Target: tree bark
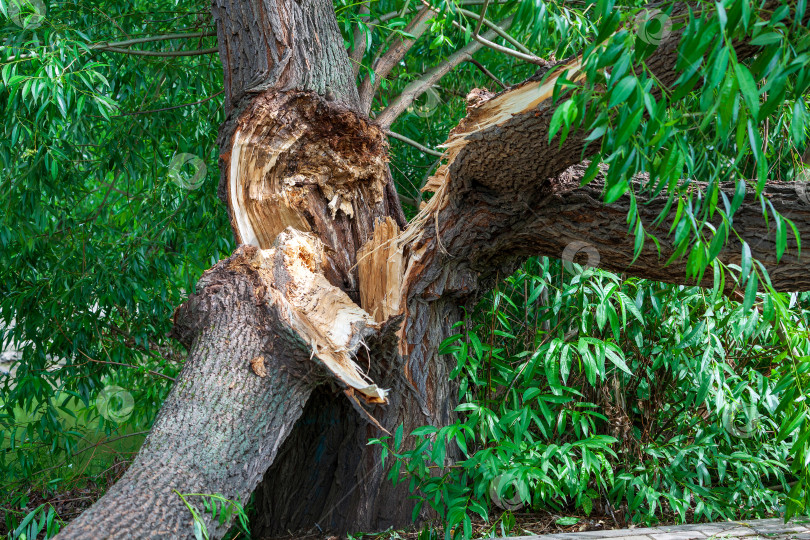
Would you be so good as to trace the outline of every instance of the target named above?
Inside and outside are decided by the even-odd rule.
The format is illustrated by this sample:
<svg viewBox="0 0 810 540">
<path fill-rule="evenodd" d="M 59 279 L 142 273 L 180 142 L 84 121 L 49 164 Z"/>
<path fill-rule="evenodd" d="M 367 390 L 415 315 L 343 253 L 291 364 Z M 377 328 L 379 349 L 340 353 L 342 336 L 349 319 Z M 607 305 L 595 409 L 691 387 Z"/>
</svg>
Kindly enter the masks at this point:
<svg viewBox="0 0 810 540">
<path fill-rule="evenodd" d="M 188 359 L 173 389 L 163 405 L 151 431 L 133 464 L 124 475 L 100 500 L 67 527 L 58 538 L 161 538 L 194 538 L 192 518 L 179 494 L 201 493 L 220 494 L 232 500 L 246 501 L 303 411 L 306 400 L 318 382 L 318 370 L 313 368 L 306 345 L 284 322 L 283 306 L 267 301 L 266 286 L 250 263 L 256 248 L 237 251 L 234 256 L 210 269 L 198 283 L 198 291 L 175 314 L 176 336 L 190 346 Z M 212 520 L 211 515 L 200 512 L 214 538 L 226 531 Z M 201 498 L 186 497 L 198 510 L 202 510 Z M 250 362 L 260 357 L 262 366 L 254 368 L 265 374 L 256 373 Z"/>
<path fill-rule="evenodd" d="M 260 95 L 231 91 L 232 113 L 221 131 L 221 196 L 227 203 L 237 241 L 267 248 L 287 226 L 320 238 L 326 248 L 325 277 L 359 303 L 362 296 L 357 253 L 371 239 L 378 224 L 386 223 L 394 235 L 406 224 L 387 166 L 387 143 L 382 131 L 358 108 L 356 86 L 342 74 L 352 72 L 336 25 L 331 1 L 302 2 L 302 10 L 288 2 L 256 2 L 251 10 L 267 11 L 266 20 L 289 18 L 297 36 L 285 38 L 273 58 L 290 58 L 283 84 L 267 76 L 280 70 L 274 65 L 253 67 L 251 61 L 229 62 L 235 49 L 243 60 L 262 55 L 255 43 L 279 42 L 275 28 L 258 27 L 245 34 L 228 31 L 235 4 L 221 0 L 215 12 L 221 31 L 230 36 L 226 46 L 221 46 L 227 81 L 269 79 Z M 256 515 L 252 522 L 256 536 L 308 529 L 345 531 L 408 523 L 411 513 L 406 491 L 385 481 L 377 450 L 367 446 L 368 438 L 382 434 L 376 422 L 389 431 L 402 422 L 411 429 L 423 424 L 449 421 L 445 399 L 433 412 L 423 396 L 439 396 L 443 393 L 423 386 L 419 394 L 403 374 L 402 359 L 397 355 L 396 322 L 391 321 L 367 342 L 369 353 L 356 359 L 377 386 L 389 389 L 386 404 L 359 403 L 355 396 L 335 395 L 332 390 L 319 388 L 256 493 Z M 308 72 L 306 66 L 322 63 L 318 49 L 291 46 L 296 42 L 316 43 L 330 51 L 329 68 Z M 369 310 L 381 324 L 387 318 Z M 449 389 L 446 373 L 440 385 Z M 318 22 L 308 14 L 317 13 Z"/>
</svg>

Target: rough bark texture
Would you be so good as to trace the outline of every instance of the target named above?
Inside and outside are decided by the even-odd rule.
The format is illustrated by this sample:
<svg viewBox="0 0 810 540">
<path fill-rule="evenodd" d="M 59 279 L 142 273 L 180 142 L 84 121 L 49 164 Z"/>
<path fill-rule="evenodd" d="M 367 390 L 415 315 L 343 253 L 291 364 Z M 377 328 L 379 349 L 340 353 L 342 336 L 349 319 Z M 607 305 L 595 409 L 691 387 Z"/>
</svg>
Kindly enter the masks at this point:
<svg viewBox="0 0 810 540">
<path fill-rule="evenodd" d="M 225 72 L 225 86 L 228 106 L 233 106 L 250 93 L 259 93 L 271 88 L 279 91 L 296 90 L 310 90 L 355 110 L 359 110 L 359 100 L 353 73 L 348 62 L 332 4 L 321 0 L 304 0 L 300 2 L 283 2 L 271 0 L 213 0 L 212 13 L 217 24 L 218 43 Z"/>
<path fill-rule="evenodd" d="M 288 226 L 319 238 L 326 247 L 325 277 L 360 302 L 358 251 L 373 238 L 376 224 L 387 223 L 392 237 L 406 224 L 387 167 L 386 142 L 381 130 L 357 113 L 352 100 L 333 99 L 320 91 L 319 73 L 307 74 L 292 70 L 285 81 L 256 96 L 231 91 L 233 110 L 221 130 L 220 195 L 227 203 L 237 240 L 264 248 L 273 243 L 278 232 Z M 418 394 L 403 375 L 402 360 L 396 355 L 396 321 L 388 321 L 377 339 L 368 339 L 368 356 L 356 359 L 378 387 L 390 389 L 387 405 L 360 405 L 356 395 L 336 395 L 319 389 L 256 493 L 256 514 L 253 524 L 256 536 L 306 529 L 353 530 L 406 523 L 411 517 L 406 491 L 385 482 L 378 458 L 379 449 L 367 447 L 368 438 L 382 434 L 376 422 L 389 431 L 404 422 L 407 429 L 431 422 L 447 422 L 447 413 L 435 414 L 425 406 L 425 396 L 443 394 L 423 387 Z M 275 38 L 254 36 L 254 31 L 273 33 L 273 28 L 254 28 L 251 32 L 231 33 L 233 5 L 218 1 L 217 17 L 231 42 L 220 46 L 227 80 L 245 79 L 258 44 L 280 41 Z M 331 50 L 341 41 L 333 24 L 295 15 L 297 40 L 318 41 Z M 320 71 L 335 95 L 356 95 L 354 84 Z M 297 66 L 317 65 L 320 60 L 313 49 L 298 48 L 289 53 Z M 350 72 L 348 57 L 341 47 L 330 60 L 333 73 Z M 255 8 L 267 13 L 296 12 L 284 2 L 263 2 Z M 330 2 L 320 0 L 320 6 L 311 6 L 315 13 L 328 12 L 327 18 L 335 19 Z M 234 65 L 232 50 L 245 51 Z M 266 70 L 260 69 L 251 79 L 266 77 Z M 286 40 L 279 46 L 279 56 L 284 57 Z M 449 389 L 446 375 L 440 384 Z"/>
<path fill-rule="evenodd" d="M 685 258 L 678 258 L 666 265 L 675 250 L 669 232 L 672 222 L 667 218 L 657 227 L 651 226 L 667 204 L 667 196 L 650 197 L 642 191 L 636 192 L 637 210 L 649 233 L 657 235 L 660 249 L 648 239 L 638 259 L 634 257 L 634 236 L 628 234 L 625 220 L 630 208 L 630 195 L 625 195 L 610 206 L 603 202 L 603 182 L 601 175 L 588 185 L 579 187 L 587 166 L 576 164 L 557 177 L 544 183 L 543 188 L 523 199 L 511 197 L 489 197 L 478 192 L 469 193 L 463 208 L 455 207 L 444 212 L 441 219 L 442 245 L 447 254 L 440 266 L 463 259 L 478 279 L 492 278 L 493 273 L 508 274 L 513 265 L 533 255 L 561 258 L 569 245 L 589 246 L 575 262 L 585 263 L 589 252 L 597 257 L 589 263 L 606 270 L 676 284 L 695 283 L 687 278 Z M 766 223 L 761 206 L 752 193 L 748 195 L 733 219 L 734 230 L 749 244 L 753 256 L 767 267 L 775 289 L 786 291 L 810 290 L 810 279 L 806 271 L 806 258 L 800 258 L 792 231 L 788 235 L 788 248 L 780 261 L 776 261 L 776 226 L 773 218 Z M 802 238 L 810 236 L 810 205 L 798 200 L 796 183 L 770 183 L 763 194 L 778 213 L 794 222 Z M 731 236 L 717 258 L 725 264 L 741 264 L 742 245 L 736 236 Z M 714 279 L 710 268 L 700 285 L 711 286 Z M 734 186 L 724 185 L 720 188 L 730 199 L 734 192 Z M 715 226 L 720 224 L 720 216 L 716 215 L 713 221 Z M 729 278 L 725 286 L 732 289 L 734 282 Z"/>
<path fill-rule="evenodd" d="M 511 228 L 512 232 L 499 236 L 498 240 L 478 251 L 475 256 L 478 266 L 486 267 L 505 254 L 525 255 L 534 254 L 561 258 L 565 248 L 575 242 L 582 242 L 596 249 L 598 267 L 611 271 L 671 283 L 695 283 L 687 279 L 686 258 L 678 258 L 665 267 L 674 252 L 670 230 L 672 222 L 666 219 L 659 227 L 650 227 L 649 232 L 656 235 L 660 242 L 660 253 L 652 241 L 647 240 L 640 256 L 634 260 L 634 236 L 628 234 L 625 219 L 630 209 L 630 196 L 626 195 L 611 205 L 604 204 L 602 195 L 604 183 L 599 179 L 584 187 L 578 187 L 585 171 L 585 166 L 574 166 L 549 184 L 545 196 L 516 216 L 518 220 Z M 774 219 L 764 220 L 761 205 L 750 192 L 733 218 L 733 229 L 748 243 L 752 253 L 768 270 L 771 281 L 776 289 L 784 291 L 810 291 L 810 275 L 806 272 L 808 256 L 800 257 L 792 231 L 788 233 L 788 248 L 779 262 L 776 256 L 776 224 Z M 794 222 L 801 238 L 810 238 L 810 205 L 798 199 L 798 183 L 769 183 L 764 192 L 765 197 L 779 214 Z M 667 204 L 667 196 L 650 197 L 639 191 L 636 198 L 639 215 L 645 224 L 651 225 Z M 741 265 L 742 246 L 737 235 L 731 235 L 717 258 L 723 263 Z M 700 285 L 712 286 L 713 274 L 709 268 Z M 734 185 L 723 185 L 719 188 L 731 199 L 734 192 Z M 727 275 L 726 288 L 731 290 L 736 283 Z M 717 226 L 722 222 L 717 214 L 710 222 Z"/>
<path fill-rule="evenodd" d="M 305 401 L 319 380 L 325 379 L 311 359 L 307 344 L 287 328 L 283 306 L 267 298 L 267 287 L 252 265 L 253 249 L 248 248 L 217 264 L 200 279 L 198 290 L 175 314 L 177 336 L 190 346 L 187 362 L 134 463 L 125 474 L 92 508 L 82 514 L 59 535 L 59 539 L 194 538 L 191 515 L 178 494 L 200 493 L 221 494 L 230 499 L 246 501 L 304 409 Z M 202 512 L 215 538 L 226 532 Z M 201 498 L 191 496 L 186 499 L 201 511 Z M 255 373 L 263 366 L 265 377 Z"/>
</svg>

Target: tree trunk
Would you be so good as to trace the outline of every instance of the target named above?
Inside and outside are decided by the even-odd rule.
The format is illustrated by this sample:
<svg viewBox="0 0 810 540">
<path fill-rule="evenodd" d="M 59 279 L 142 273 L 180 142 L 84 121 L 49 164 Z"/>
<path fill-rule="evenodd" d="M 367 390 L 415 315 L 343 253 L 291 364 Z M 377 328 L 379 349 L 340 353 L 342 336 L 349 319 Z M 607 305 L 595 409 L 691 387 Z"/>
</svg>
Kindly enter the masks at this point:
<svg viewBox="0 0 810 540">
<path fill-rule="evenodd" d="M 306 345 L 292 332 L 285 332 L 284 316 L 277 304 L 266 304 L 263 285 L 251 265 L 250 252 L 238 251 L 233 257 L 216 265 L 203 276 L 194 295 L 175 314 L 176 332 L 181 341 L 190 345 L 188 358 L 177 383 L 163 405 L 152 429 L 137 457 L 125 474 L 98 502 L 69 525 L 59 538 L 194 538 L 191 515 L 180 496 L 193 493 L 220 494 L 230 499 L 246 501 L 292 429 L 317 381 L 313 375 Z M 221 536 L 226 531 L 212 522 L 210 515 L 202 513 L 213 536 Z M 198 509 L 202 509 L 202 499 L 194 496 L 186 498 Z"/>
<path fill-rule="evenodd" d="M 175 335 L 190 347 L 188 361 L 136 460 L 121 481 L 62 533 L 61 538 L 187 538 L 193 535 L 191 516 L 177 492 L 219 494 L 244 501 L 255 491 L 254 533 L 258 537 L 289 532 L 377 530 L 410 523 L 412 505 L 404 486 L 393 487 L 368 440 L 403 423 L 406 433 L 423 424 L 444 425 L 452 421 L 458 394 L 448 377 L 452 366 L 438 355 L 438 347 L 472 301 L 531 254 L 559 257 L 572 241 L 587 241 L 600 253 L 602 267 L 671 282 L 685 282 L 683 265 L 664 265 L 672 247 L 662 244 L 663 259 L 651 251 L 631 266 L 633 245 L 624 228 L 626 200 L 610 206 L 602 204 L 598 182 L 580 190 L 582 134 L 572 133 L 561 149 L 547 144 L 552 79 L 544 85 L 533 79 L 469 109 L 469 117 L 451 134 L 445 163 L 427 185 L 436 195 L 407 227 L 388 169 L 384 131 L 364 115 L 330 0 L 215 0 L 213 9 L 225 73 L 227 120 L 220 130 L 220 195 L 226 203 L 239 250 L 204 275 L 195 294 L 177 311 Z M 778 265 L 772 254 L 775 233 L 757 219 L 758 206 L 751 200 L 736 217 L 755 254 L 764 259 L 777 289 L 808 290 L 805 266 L 792 251 Z M 802 233 L 810 233 L 810 213 L 783 188 L 769 187 L 776 210 L 787 212 Z M 676 31 L 648 63 L 664 82 L 673 71 Z M 664 202 L 653 200 L 640 210 L 654 216 Z M 732 245 L 720 257 L 734 263 L 739 246 Z M 206 517 L 213 538 L 224 533 Z M 754 47 L 740 47 L 738 57 L 753 54 Z M 186 498 L 199 509 L 199 496 Z"/>
</svg>

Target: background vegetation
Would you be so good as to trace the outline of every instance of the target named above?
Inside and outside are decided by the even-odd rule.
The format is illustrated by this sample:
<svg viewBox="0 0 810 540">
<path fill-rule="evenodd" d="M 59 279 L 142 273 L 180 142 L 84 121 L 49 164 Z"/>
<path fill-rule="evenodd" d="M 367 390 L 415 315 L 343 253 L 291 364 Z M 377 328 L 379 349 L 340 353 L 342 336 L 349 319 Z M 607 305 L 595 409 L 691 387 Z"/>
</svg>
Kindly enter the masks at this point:
<svg viewBox="0 0 810 540">
<path fill-rule="evenodd" d="M 458 422 L 445 428 L 428 427 L 376 441 L 386 459 L 399 463 L 392 480 L 409 482 L 420 501 L 436 509 L 447 535 L 471 536 L 475 515 L 491 521 L 488 533 L 519 532 L 514 513 L 530 509 L 560 516 L 597 516 L 609 525 L 751 517 L 808 511 L 808 296 L 772 292 L 763 268 L 743 254 L 741 267 L 723 269 L 713 258 L 732 231 L 734 201 L 718 195 L 719 181 L 737 181 L 738 190 L 755 189 L 764 178 L 798 179 L 807 135 L 808 40 L 784 13 L 763 25 L 747 0 L 728 1 L 725 27 L 695 24 L 700 40 L 683 46 L 707 60 L 697 68 L 686 62 L 680 95 L 656 96 L 652 75 L 614 69 L 614 80 L 593 79 L 609 92 L 583 87 L 562 105 L 554 123 L 562 133 L 577 125 L 605 133 L 602 153 L 611 166 L 607 198 L 622 195 L 633 172 L 651 172 L 648 189 L 669 189 L 679 216 L 672 230 L 695 276 L 714 264 L 718 276 L 713 290 L 665 285 L 546 259 L 533 259 L 483 300 L 442 347 L 456 359 L 460 401 Z M 180 346 L 168 338 L 172 311 L 191 292 L 202 271 L 234 249 L 224 209 L 217 197 L 217 128 L 223 120 L 221 66 L 216 54 L 173 55 L 216 47 L 207 1 L 53 1 L 16 11 L 9 0 L 0 0 L 0 96 L 3 108 L 0 153 L 0 342 L 22 352 L 0 388 L 0 503 L 10 537 L 50 535 L 92 501 L 125 470 L 184 361 Z M 510 0 L 489 5 L 487 18 L 516 17 L 509 34 L 539 57 L 562 59 L 590 46 L 592 68 L 645 52 L 633 31 L 606 38 L 638 13 L 639 2 Z M 391 129 L 434 149 L 464 114 L 465 96 L 473 87 L 499 90 L 499 84 L 467 61 L 429 90 Z M 438 14 L 431 27 L 382 87 L 373 108 L 379 112 L 409 83 L 468 41 L 481 1 L 464 5 L 436 1 Z M 348 48 L 355 47 L 355 28 L 368 48 L 358 77 L 363 78 L 377 51 L 401 33 L 417 4 L 406 0 L 380 0 L 361 4 L 340 0 L 335 6 Z M 422 197 L 418 190 L 438 164 L 436 156 L 392 138 L 390 163 L 410 216 Z M 507 86 L 532 75 L 538 67 L 485 48 L 474 57 Z M 737 63 L 728 44 L 739 35 L 754 36 L 767 48 L 755 63 Z M 780 251 L 799 249 L 786 216 L 771 214 L 763 201 L 764 212 L 780 230 Z M 630 215 L 628 225 L 640 244 L 654 240 L 647 225 Z M 680 178 L 702 178 L 710 183 L 703 191 L 676 183 Z M 739 283 L 733 300 L 724 295 L 721 277 Z M 716 231 L 705 223 L 717 212 L 727 226 Z"/>
</svg>

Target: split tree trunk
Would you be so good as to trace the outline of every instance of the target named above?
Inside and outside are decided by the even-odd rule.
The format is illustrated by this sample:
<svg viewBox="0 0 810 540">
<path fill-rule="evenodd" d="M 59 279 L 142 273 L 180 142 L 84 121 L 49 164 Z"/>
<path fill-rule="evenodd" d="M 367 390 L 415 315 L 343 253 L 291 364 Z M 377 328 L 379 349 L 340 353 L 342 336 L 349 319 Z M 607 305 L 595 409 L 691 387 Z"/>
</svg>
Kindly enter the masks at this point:
<svg viewBox="0 0 810 540">
<path fill-rule="evenodd" d="M 531 80 L 470 108 L 469 118 L 452 133 L 445 164 L 427 186 L 436 194 L 407 229 L 386 162 L 386 141 L 381 129 L 364 115 L 330 0 L 215 0 L 213 9 L 225 73 L 228 119 L 220 131 L 220 195 L 226 203 L 240 249 L 203 275 L 196 293 L 175 313 L 175 335 L 189 347 L 189 358 L 140 453 L 122 480 L 62 533 L 59 538 L 193 538 L 191 516 L 178 494 L 207 493 L 245 500 L 256 490 L 254 532 L 258 537 L 291 531 L 356 531 L 408 525 L 412 506 L 404 487 L 393 487 L 368 440 L 403 423 L 406 433 L 422 424 L 444 425 L 451 421 L 457 397 L 449 376 L 451 366 L 438 355 L 438 346 L 469 304 L 531 254 L 559 257 L 570 241 L 586 241 L 600 251 L 602 267 L 671 282 L 685 282 L 682 265 L 664 266 L 672 247 L 662 246 L 663 256 L 649 252 L 632 266 L 632 243 L 624 231 L 625 203 L 602 205 L 598 182 L 580 190 L 582 138 L 573 132 L 562 149 L 547 144 L 550 86 Z M 805 266 L 791 250 L 777 267 L 772 254 L 774 233 L 760 222 L 754 201 L 735 217 L 756 256 L 764 259 L 777 289 L 810 290 Z M 810 212 L 784 187 L 771 186 L 773 205 L 790 216 L 803 235 L 810 232 Z M 648 63 L 664 82 L 673 71 L 675 31 Z M 734 263 L 738 246 L 731 245 L 720 257 Z M 224 534 L 206 515 L 212 538 Z M 656 212 L 662 203 L 652 200 L 642 211 Z M 738 58 L 755 53 L 755 48 L 740 47 Z M 186 498 L 199 509 L 199 498 Z"/>
</svg>

